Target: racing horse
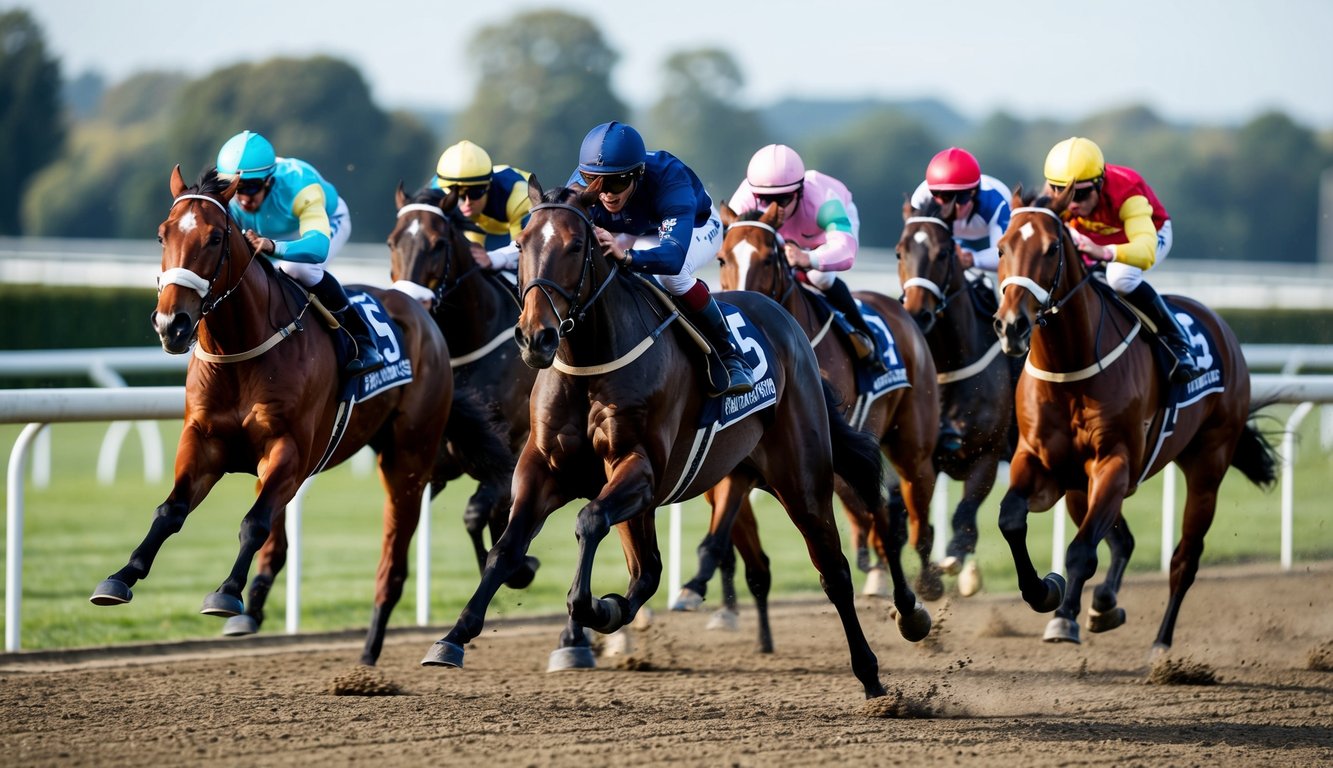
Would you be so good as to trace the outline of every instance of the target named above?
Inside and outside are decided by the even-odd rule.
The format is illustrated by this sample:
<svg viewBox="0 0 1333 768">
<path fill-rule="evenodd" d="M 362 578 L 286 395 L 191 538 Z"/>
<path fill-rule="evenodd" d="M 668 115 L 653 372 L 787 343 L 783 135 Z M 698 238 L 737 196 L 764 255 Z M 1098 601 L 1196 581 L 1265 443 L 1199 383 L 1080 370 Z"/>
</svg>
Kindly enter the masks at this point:
<svg viewBox="0 0 1333 768">
<path fill-rule="evenodd" d="M 952 433 L 938 442 L 933 456 L 937 470 L 963 483 L 962 497 L 951 516 L 952 533 L 941 566 L 945 573 L 958 576 L 958 590 L 963 597 L 974 595 L 981 587 L 980 570 L 975 559 L 978 510 L 994 486 L 999 463 L 1012 455 L 1015 430 L 1013 411 L 1013 387 L 1018 368 L 1013 359 L 1000 354 L 1000 343 L 991 327 L 995 305 L 978 292 L 994 290 L 987 284 L 973 286 L 957 254 L 951 224 L 939 217 L 939 205 L 932 200 L 922 209 L 913 209 L 909 202 L 903 206 L 904 227 L 896 248 L 903 306 L 923 332 L 935 363 L 940 390 L 942 430 Z"/>
<path fill-rule="evenodd" d="M 205 597 L 201 613 L 234 618 L 247 609 L 241 598 L 253 559 L 261 555 L 255 587 L 265 593 L 285 561 L 284 509 L 308 476 L 341 462 L 368 444 L 378 453 L 378 470 L 386 492 L 382 549 L 372 616 L 360 662 L 372 666 L 379 656 L 390 613 L 401 596 L 408 569 L 408 547 L 418 522 L 423 492 L 433 473 L 441 439 L 450 416 L 453 385 L 447 346 L 430 316 L 419 304 L 402 293 L 367 288 L 401 332 L 401 344 L 386 357 L 392 368 L 410 360 L 411 380 L 356 403 L 349 413 L 340 404 L 340 363 L 333 336 L 310 326 L 320 321 L 308 293 L 253 251 L 227 208 L 236 190 L 209 168 L 195 186 L 187 186 L 177 165 L 169 179 L 173 202 L 157 233 L 163 250 L 157 307 L 150 317 L 166 352 L 182 355 L 198 342 L 187 371 L 184 423 L 177 450 L 174 483 L 165 501 L 157 508 L 147 534 L 126 565 L 97 586 L 90 599 L 96 605 L 129 603 L 135 583 L 148 576 L 156 554 L 225 473 L 243 472 L 257 475 L 257 498 L 240 523 L 240 552 L 221 587 Z M 383 334 L 392 330 L 384 320 L 373 317 L 369 324 Z M 334 425 L 345 418 L 345 430 L 338 440 Z M 251 602 L 263 602 L 252 590 Z"/>
<path fill-rule="evenodd" d="M 537 371 L 524 363 L 512 338 L 519 313 L 516 292 L 503 275 L 481 268 L 471 257 L 471 244 L 463 232 L 474 225 L 456 209 L 457 193 L 426 187 L 409 197 L 400 183 L 395 194 L 398 221 L 387 239 L 393 287 L 419 300 L 430 310 L 451 351 L 456 396 L 469 395 L 491 406 L 507 441 L 511 457 L 517 455 L 529 433 L 528 397 Z M 478 480 L 478 487 L 469 500 L 464 513 L 464 523 L 472 541 L 479 569 L 484 569 L 487 551 L 482 534 L 488 530 L 493 544 L 507 524 L 513 466 L 512 458 L 503 472 L 491 472 L 477 466 L 472 429 L 454 430 L 452 420 L 446 436 L 443 482 L 454 479 L 465 473 Z M 530 556 L 525 565 L 507 584 L 516 589 L 530 584 L 539 562 Z"/>
<path fill-rule="evenodd" d="M 1012 552 L 1023 599 L 1038 612 L 1055 612 L 1043 638 L 1052 642 L 1080 642 L 1078 620 L 1083 586 L 1096 572 L 1098 543 L 1106 539 L 1111 556 L 1107 577 L 1094 591 L 1088 625 L 1090 632 L 1108 631 L 1124 623 L 1126 616 L 1115 601 L 1134 541 L 1121 516 L 1123 500 L 1168 463 L 1175 462 L 1185 476 L 1187 492 L 1180 539 L 1171 558 L 1168 602 L 1151 652 L 1155 658 L 1168 652 L 1183 599 L 1195 578 L 1204 540 L 1215 513 L 1218 489 L 1229 466 L 1237 468 L 1254 484 L 1269 488 L 1276 480 L 1277 455 L 1253 422 L 1249 372 L 1236 336 L 1217 315 L 1196 301 L 1173 295 L 1168 301 L 1189 332 L 1203 375 L 1173 391 L 1154 359 L 1155 350 L 1139 317 L 1088 269 L 1061 218 L 1076 189 L 1071 185 L 1054 198 L 1014 193 L 1012 218 L 999 244 L 1001 301 L 993 324 L 1006 354 L 1028 356 L 1014 396 L 1020 441 L 1011 462 L 1010 486 L 1000 503 L 999 526 Z M 1039 578 L 1026 546 L 1027 514 L 1050 509 L 1062 495 L 1078 528 L 1067 550 L 1068 584 L 1058 573 Z"/>
<path fill-rule="evenodd" d="M 540 369 L 531 395 L 531 432 L 516 466 L 510 522 L 488 557 L 485 573 L 454 627 L 428 650 L 422 664 L 462 667 L 464 646 L 482 631 L 486 609 L 502 581 L 519 566 L 534 535 L 554 511 L 575 498 L 590 499 L 577 514 L 578 563 L 567 601 L 569 620 L 551 657 L 551 670 L 594 665 L 585 628 L 608 634 L 628 624 L 659 587 L 662 565 L 654 524 L 654 509 L 671 501 L 696 496 L 729 476 L 739 494 L 767 482 L 803 536 L 827 596 L 837 609 L 851 654 L 851 668 L 869 698 L 884 695 L 877 663 L 857 617 L 850 573 L 832 516 L 834 446 L 868 504 L 882 504 L 881 467 L 873 443 L 842 423 L 822 387 L 815 358 L 801 330 L 781 308 L 763 296 L 742 292 L 719 295 L 745 313 L 728 318 L 759 379 L 753 392 L 722 398 L 706 398 L 702 384 L 703 355 L 693 340 L 669 331 L 680 315 L 654 282 L 629 274 L 600 251 L 588 212 L 602 184 L 543 191 L 534 177 L 529 182 L 532 216 L 519 238 L 523 307 L 515 334 L 525 362 Z M 614 526 L 619 533 L 630 577 L 626 593 L 594 598 L 590 590 L 595 551 Z M 914 599 L 898 616 L 900 632 L 923 635 L 929 631 L 930 615 Z M 723 426 L 726 413 L 736 417 Z"/>
<path fill-rule="evenodd" d="M 879 322 L 891 335 L 908 384 L 873 398 L 858 391 L 854 354 L 830 332 L 834 317 L 819 309 L 818 299 L 801 286 L 793 268 L 786 261 L 776 227 L 779 206 L 737 214 L 724 204 L 720 213 L 727 228 L 719 254 L 721 287 L 761 293 L 778 302 L 798 323 L 815 352 L 821 373 L 842 402 L 842 414 L 857 428 L 873 436 L 897 474 L 906 510 L 911 533 L 907 537 L 922 562 L 915 588 L 924 600 L 938 599 L 944 592 L 939 568 L 930 559 L 934 540 L 928 512 L 936 478 L 931 459 L 937 434 L 939 405 L 933 363 L 921 333 L 896 301 L 877 293 L 861 291 L 853 294 L 874 310 Z M 760 604 L 761 648 L 765 649 L 762 600 L 754 588 L 767 582 L 767 560 L 759 549 L 752 511 L 745 499 L 727 538 L 728 521 L 713 519 L 708 539 L 700 546 L 700 572 L 684 586 L 676 605 L 687 610 L 698 605 L 716 564 L 723 563 L 724 603 L 734 611 L 734 590 L 728 588 L 727 548 L 734 542 L 746 563 L 747 581 Z M 903 523 L 895 508 L 892 521 L 881 517 L 883 511 L 865 506 L 839 475 L 836 491 L 848 514 L 861 568 L 869 570 L 868 544 L 874 545 L 893 578 L 896 606 L 906 585 L 887 548 L 899 548 L 904 537 L 896 533 Z"/>
</svg>

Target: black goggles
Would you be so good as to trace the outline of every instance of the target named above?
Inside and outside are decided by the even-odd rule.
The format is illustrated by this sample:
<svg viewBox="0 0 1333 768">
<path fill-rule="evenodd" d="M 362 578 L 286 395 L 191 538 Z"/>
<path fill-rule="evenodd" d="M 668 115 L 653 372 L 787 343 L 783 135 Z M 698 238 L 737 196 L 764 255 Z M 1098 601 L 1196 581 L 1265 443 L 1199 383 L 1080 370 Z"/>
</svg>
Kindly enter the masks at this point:
<svg viewBox="0 0 1333 768">
<path fill-rule="evenodd" d="M 1073 197 L 1073 202 L 1084 202 L 1090 197 L 1092 193 L 1098 189 L 1100 185 L 1095 183 L 1085 187 L 1076 187 Z M 1052 185 L 1052 190 L 1058 196 L 1064 192 L 1065 187 Z"/>
<path fill-rule="evenodd" d="M 483 198 L 488 192 L 488 185 L 475 185 L 461 186 L 457 185 L 446 187 L 447 191 L 455 193 L 459 198 L 463 198 L 474 201 Z"/>
<path fill-rule="evenodd" d="M 241 179 L 238 183 L 236 190 L 237 194 L 248 196 L 253 196 L 265 190 L 269 183 L 270 177 L 257 178 Z"/>
<path fill-rule="evenodd" d="M 756 194 L 755 197 L 765 207 L 775 203 L 781 207 L 785 207 L 796 197 L 796 190 L 787 192 L 774 194 Z"/>
<path fill-rule="evenodd" d="M 612 194 L 616 194 L 623 191 L 636 181 L 639 175 L 639 168 L 618 174 L 596 174 L 580 171 L 580 175 L 586 185 L 590 186 L 598 179 L 602 179 L 601 191 Z"/>
<path fill-rule="evenodd" d="M 942 205 L 952 202 L 963 204 L 969 201 L 975 193 L 975 188 L 970 189 L 954 190 L 932 190 L 931 195 L 936 202 Z"/>
</svg>

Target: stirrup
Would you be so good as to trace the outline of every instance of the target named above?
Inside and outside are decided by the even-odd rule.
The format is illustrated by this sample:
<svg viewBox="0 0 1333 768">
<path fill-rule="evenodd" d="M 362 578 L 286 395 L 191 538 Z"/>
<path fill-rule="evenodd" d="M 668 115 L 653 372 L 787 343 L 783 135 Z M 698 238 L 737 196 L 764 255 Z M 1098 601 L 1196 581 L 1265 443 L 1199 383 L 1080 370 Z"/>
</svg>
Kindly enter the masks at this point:
<svg viewBox="0 0 1333 768">
<path fill-rule="evenodd" d="M 748 393 L 753 390 L 754 386 L 753 374 L 746 363 L 738 357 L 725 357 L 723 361 L 723 366 L 728 375 L 728 386 L 719 394 L 724 395 L 735 395 Z"/>
</svg>

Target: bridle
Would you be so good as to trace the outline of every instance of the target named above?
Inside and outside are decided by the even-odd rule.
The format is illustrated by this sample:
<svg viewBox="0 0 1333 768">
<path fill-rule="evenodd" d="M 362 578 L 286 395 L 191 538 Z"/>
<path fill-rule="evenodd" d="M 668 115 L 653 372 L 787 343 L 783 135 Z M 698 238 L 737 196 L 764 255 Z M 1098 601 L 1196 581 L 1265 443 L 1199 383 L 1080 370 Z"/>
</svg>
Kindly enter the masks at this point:
<svg viewBox="0 0 1333 768">
<path fill-rule="evenodd" d="M 914 287 L 921 288 L 936 297 L 937 305 L 934 312 L 935 316 L 942 316 L 952 299 L 964 291 L 967 287 L 965 283 L 951 293 L 945 293 L 953 281 L 956 258 L 951 248 L 947 264 L 943 286 L 923 276 L 914 276 L 903 282 L 900 302 L 905 300 L 907 289 Z M 952 226 L 940 218 L 928 216 L 911 216 L 904 221 L 905 225 L 924 223 L 937 225 L 945 229 L 947 242 L 952 243 Z M 928 238 L 924 232 L 918 231 L 914 237 L 917 242 L 922 242 Z"/>
<path fill-rule="evenodd" d="M 1034 319 L 1038 326 L 1047 326 L 1048 317 L 1058 314 L 1060 310 L 1092 276 L 1092 271 L 1086 271 L 1082 279 L 1061 298 L 1056 302 L 1054 293 L 1062 280 L 1065 262 L 1064 244 L 1068 234 L 1064 230 L 1065 224 L 1058 214 L 1047 208 L 1035 206 L 1025 206 L 1012 210 L 1011 217 L 1023 213 L 1039 213 L 1052 217 L 1055 221 L 1059 232 L 1056 249 L 1057 263 L 1056 271 L 1049 288 L 1044 288 L 1029 277 L 1021 275 L 1010 276 L 1001 282 L 1000 289 L 1002 293 L 1011 285 L 1017 285 L 1029 291 L 1036 298 L 1040 305 Z M 1027 237 L 1031 236 L 1031 224 L 1025 222 L 1018 230 Z"/>
<path fill-rule="evenodd" d="M 445 297 L 459 288 L 464 281 L 475 274 L 480 274 L 482 268 L 474 262 L 454 279 L 452 272 L 452 261 L 454 257 L 454 245 L 451 238 L 443 238 L 446 250 L 443 262 L 443 274 L 433 291 L 429 289 L 432 300 L 432 313 L 444 303 Z M 442 209 L 435 205 L 424 203 L 411 203 L 400 208 L 397 213 L 397 219 L 412 212 L 426 212 L 438 217 L 445 223 L 449 223 L 448 217 Z M 414 295 L 418 292 L 411 290 L 411 286 L 419 285 L 406 280 L 398 280 L 394 287 L 410 295 Z"/>
<path fill-rule="evenodd" d="M 780 274 L 784 265 L 789 278 L 783 286 L 781 281 L 776 282 L 770 292 L 764 294 L 784 305 L 796 287 L 796 282 L 792 273 L 793 268 L 784 261 L 783 254 L 785 241 L 776 228 L 764 222 L 757 220 L 738 220 L 733 222 L 728 226 L 728 230 L 743 227 L 751 227 L 760 229 L 772 236 L 772 248 L 775 259 L 781 259 L 779 269 Z M 745 285 L 738 285 L 737 289 L 744 289 Z"/>
<path fill-rule="evenodd" d="M 594 248 L 596 242 L 595 229 L 590 217 L 583 209 L 568 203 L 539 203 L 531 207 L 530 212 L 545 210 L 562 210 L 574 213 L 583 224 L 585 245 L 582 257 L 583 261 L 577 285 L 571 293 L 561 285 L 547 278 L 535 277 L 526 283 L 520 293 L 520 301 L 524 301 L 528 292 L 537 287 L 546 299 L 554 314 L 559 321 L 557 328 L 558 337 L 563 338 L 573 332 L 577 324 L 582 322 L 588 312 L 619 272 L 619 263 L 611 259 L 607 276 L 584 302 L 580 298 L 592 272 Z M 551 295 L 552 290 L 561 296 L 569 306 L 568 315 L 562 318 Z"/>
<path fill-rule="evenodd" d="M 160 273 L 157 278 L 158 294 L 167 285 L 175 284 L 191 289 L 198 293 L 203 301 L 199 319 L 195 322 L 196 328 L 202 320 L 241 285 L 240 278 L 219 296 L 213 297 L 214 286 L 230 256 L 230 237 L 232 230 L 233 219 L 227 206 L 210 196 L 190 193 L 181 195 L 173 200 L 170 210 L 182 201 L 193 199 L 205 201 L 217 207 L 222 213 L 226 221 L 226 227 L 223 238 L 221 256 L 211 276 L 206 279 L 185 267 L 173 267 Z M 250 259 L 242 273 L 242 277 L 255 260 L 255 251 L 250 249 Z"/>
</svg>

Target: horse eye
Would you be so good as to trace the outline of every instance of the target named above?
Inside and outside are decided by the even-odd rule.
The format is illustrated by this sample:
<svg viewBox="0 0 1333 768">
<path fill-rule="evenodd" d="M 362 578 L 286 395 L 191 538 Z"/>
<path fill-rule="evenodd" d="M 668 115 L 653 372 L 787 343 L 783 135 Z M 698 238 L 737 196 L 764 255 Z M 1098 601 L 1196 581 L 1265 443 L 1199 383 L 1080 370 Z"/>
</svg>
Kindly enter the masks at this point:
<svg viewBox="0 0 1333 768">
<path fill-rule="evenodd" d="M 222 236 L 220 232 L 215 231 L 210 234 L 208 243 L 211 245 L 219 245 L 222 241 Z"/>
</svg>

